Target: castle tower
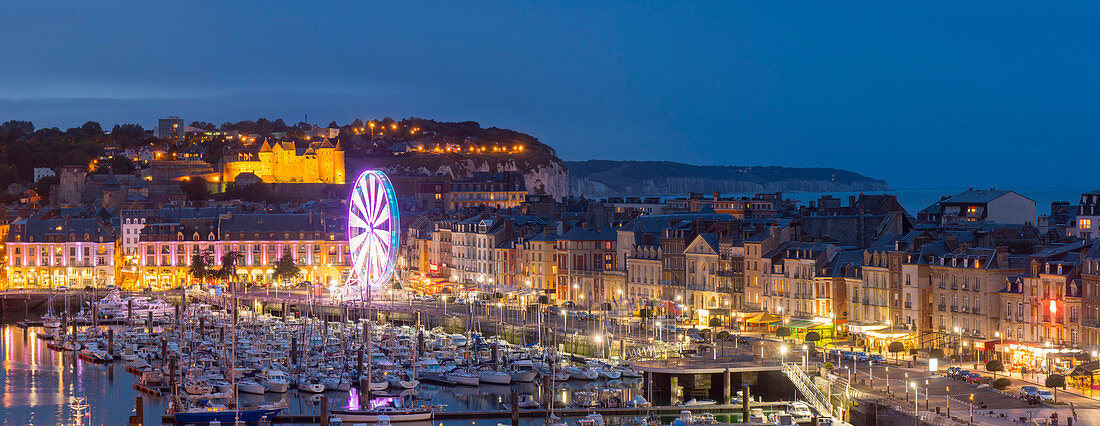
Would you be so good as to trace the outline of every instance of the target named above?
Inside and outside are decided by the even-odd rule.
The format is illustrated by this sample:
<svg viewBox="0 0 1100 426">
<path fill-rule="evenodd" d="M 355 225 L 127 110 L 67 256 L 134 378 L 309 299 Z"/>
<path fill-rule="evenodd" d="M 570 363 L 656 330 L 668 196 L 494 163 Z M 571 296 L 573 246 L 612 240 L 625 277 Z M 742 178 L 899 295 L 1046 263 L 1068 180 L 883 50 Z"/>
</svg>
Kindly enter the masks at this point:
<svg viewBox="0 0 1100 426">
<path fill-rule="evenodd" d="M 345 164 L 344 151 L 339 141 L 338 140 L 332 152 L 333 174 L 332 183 L 341 184 L 345 184 Z"/>
<path fill-rule="evenodd" d="M 274 170 L 273 166 L 275 159 L 275 154 L 272 145 L 265 139 L 257 155 L 260 163 L 260 168 L 256 172 L 257 176 L 267 182 L 274 180 Z"/>
</svg>

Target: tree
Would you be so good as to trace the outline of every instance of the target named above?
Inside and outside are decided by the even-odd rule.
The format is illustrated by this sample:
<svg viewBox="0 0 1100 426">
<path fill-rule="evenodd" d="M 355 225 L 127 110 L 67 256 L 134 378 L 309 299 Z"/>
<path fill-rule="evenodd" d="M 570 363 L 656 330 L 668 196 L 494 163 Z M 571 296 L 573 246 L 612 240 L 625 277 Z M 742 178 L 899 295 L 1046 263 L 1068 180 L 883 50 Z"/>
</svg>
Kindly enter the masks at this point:
<svg viewBox="0 0 1100 426">
<path fill-rule="evenodd" d="M 811 331 L 806 333 L 804 340 L 808 343 L 813 344 L 816 342 L 821 340 L 821 338 L 820 333 L 819 333 L 815 331 Z"/>
<path fill-rule="evenodd" d="M 186 180 L 180 183 L 180 188 L 186 195 L 189 201 L 201 201 L 209 199 L 211 194 L 207 183 L 203 178 L 194 177 Z"/>
<path fill-rule="evenodd" d="M 275 264 L 273 273 L 274 277 L 277 281 L 288 282 L 299 274 L 300 268 L 296 265 L 289 249 L 284 249 L 282 254 Z"/>
<path fill-rule="evenodd" d="M 934 358 L 941 359 L 945 357 L 944 351 L 940 348 L 935 348 L 930 351 L 929 358 Z"/>
<path fill-rule="evenodd" d="M 905 346 L 902 342 L 896 341 L 892 341 L 888 346 L 888 351 L 895 354 L 895 365 L 898 361 L 898 354 L 906 350 Z"/>
<path fill-rule="evenodd" d="M 191 264 L 188 272 L 191 277 L 197 280 L 201 283 L 212 274 L 209 269 L 208 252 L 204 252 L 202 253 L 194 254 L 191 258 Z"/>
<path fill-rule="evenodd" d="M 992 386 L 996 389 L 1003 390 L 1010 386 L 1012 382 L 1009 378 L 1000 378 L 993 381 Z"/>
<path fill-rule="evenodd" d="M 242 254 L 237 251 L 230 251 L 222 255 L 221 259 L 221 268 L 217 271 L 217 278 L 230 281 L 230 292 L 237 291 L 237 290 L 233 285 L 236 275 L 236 263 L 242 258 Z"/>
<path fill-rule="evenodd" d="M 778 327 L 776 330 L 776 336 L 783 338 L 789 337 L 791 335 L 791 331 L 790 328 L 786 327 Z"/>
<path fill-rule="evenodd" d="M 708 325 L 711 327 L 719 327 L 723 324 L 722 323 L 721 319 L 715 316 L 713 316 L 709 318 Z"/>
<path fill-rule="evenodd" d="M 996 373 L 1005 369 L 1002 362 L 994 359 L 987 362 L 986 365 L 986 370 L 992 372 L 994 376 L 994 380 L 996 380 Z"/>
<path fill-rule="evenodd" d="M 1045 386 L 1054 389 L 1055 402 L 1057 402 L 1057 388 L 1061 387 L 1064 389 L 1066 385 L 1065 376 L 1058 374 L 1052 374 L 1046 377 Z"/>
</svg>

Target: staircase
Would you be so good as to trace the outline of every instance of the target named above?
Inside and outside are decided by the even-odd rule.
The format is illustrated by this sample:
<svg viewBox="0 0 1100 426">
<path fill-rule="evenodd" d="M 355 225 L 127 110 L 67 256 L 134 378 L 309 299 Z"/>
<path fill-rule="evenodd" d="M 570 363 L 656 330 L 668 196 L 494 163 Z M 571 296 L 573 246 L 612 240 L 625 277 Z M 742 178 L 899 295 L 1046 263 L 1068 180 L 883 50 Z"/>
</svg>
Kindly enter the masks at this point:
<svg viewBox="0 0 1100 426">
<path fill-rule="evenodd" d="M 828 397 L 820 392 L 807 375 L 798 367 L 797 363 L 783 363 L 783 371 L 805 398 L 813 404 L 819 413 L 826 415 L 838 416 L 840 414 L 835 411 Z"/>
</svg>

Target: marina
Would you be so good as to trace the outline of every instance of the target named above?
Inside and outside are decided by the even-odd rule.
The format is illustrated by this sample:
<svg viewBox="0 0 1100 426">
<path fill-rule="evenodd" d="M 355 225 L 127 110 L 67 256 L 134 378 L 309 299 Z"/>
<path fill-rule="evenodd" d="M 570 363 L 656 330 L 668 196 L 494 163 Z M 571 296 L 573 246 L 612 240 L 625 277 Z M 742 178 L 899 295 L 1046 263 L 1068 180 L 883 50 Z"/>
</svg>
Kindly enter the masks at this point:
<svg viewBox="0 0 1100 426">
<path fill-rule="evenodd" d="M 624 360 L 583 357 L 534 344 L 514 344 L 499 337 L 476 333 L 476 323 L 463 332 L 388 323 L 371 314 L 354 320 L 329 320 L 329 316 L 288 318 L 261 313 L 237 303 L 237 310 L 226 310 L 199 300 L 214 300 L 201 295 L 184 304 L 170 304 L 151 320 L 149 311 L 142 320 L 122 312 L 75 321 L 68 311 L 60 312 L 57 327 L 44 326 L 49 319 L 10 320 L 3 326 L 4 364 L 22 366 L 6 373 L 36 378 L 60 372 L 63 377 L 54 400 L 68 401 L 59 394 L 86 395 L 93 389 L 114 388 L 108 411 L 91 397 L 87 415 L 96 423 L 128 422 L 131 415 L 141 415 L 144 424 L 186 424 L 206 421 L 176 414 L 189 412 L 232 412 L 234 416 L 252 415 L 276 423 L 316 424 L 343 418 L 344 422 L 377 422 L 379 413 L 393 422 L 431 420 L 492 424 L 503 419 L 525 424 L 559 417 L 571 423 L 594 413 L 622 423 L 630 419 L 677 417 L 684 410 L 739 422 L 746 406 L 722 404 L 702 398 L 654 407 L 649 400 L 667 391 L 668 377 L 647 389 L 643 362 L 637 368 Z M 123 303 L 116 292 L 71 310 L 111 312 L 111 306 Z M 785 411 L 789 403 L 753 401 L 750 408 Z M 747 364 L 743 369 L 766 374 L 777 366 Z M 55 420 L 62 424 L 75 420 L 59 409 Z"/>
</svg>

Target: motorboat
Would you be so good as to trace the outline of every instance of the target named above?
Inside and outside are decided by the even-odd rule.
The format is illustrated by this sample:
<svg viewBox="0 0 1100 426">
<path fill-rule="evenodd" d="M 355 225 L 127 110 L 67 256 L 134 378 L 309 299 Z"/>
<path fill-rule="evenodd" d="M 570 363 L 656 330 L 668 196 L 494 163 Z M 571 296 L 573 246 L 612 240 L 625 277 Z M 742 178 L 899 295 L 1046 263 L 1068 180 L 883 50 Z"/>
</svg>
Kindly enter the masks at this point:
<svg viewBox="0 0 1100 426">
<path fill-rule="evenodd" d="M 512 379 L 512 374 L 490 370 L 479 370 L 478 376 L 481 383 L 492 384 L 507 385 L 511 383 Z"/>
<path fill-rule="evenodd" d="M 590 413 L 583 418 L 578 421 L 578 426 L 604 426 L 604 420 L 602 415 L 598 413 Z"/>
<path fill-rule="evenodd" d="M 263 380 L 263 385 L 266 391 L 276 393 L 284 393 L 288 391 L 289 385 L 286 375 L 280 370 L 268 370 L 264 373 Z"/>
<path fill-rule="evenodd" d="M 524 383 L 533 382 L 538 374 L 538 372 L 533 369 L 527 368 L 514 368 L 511 372 L 512 381 Z"/>
<path fill-rule="evenodd" d="M 714 400 L 700 400 L 694 398 L 682 403 L 681 406 L 706 406 L 715 405 L 718 403 Z"/>
<path fill-rule="evenodd" d="M 238 392 L 252 394 L 264 394 L 266 390 L 265 386 L 258 381 L 250 378 L 246 378 L 241 380 L 236 383 Z"/>
<path fill-rule="evenodd" d="M 456 384 L 470 386 L 478 386 L 480 383 L 479 375 L 473 373 L 461 371 L 453 371 L 448 373 L 444 374 L 444 378 L 456 382 Z"/>
<path fill-rule="evenodd" d="M 325 391 L 325 385 L 317 378 L 312 377 L 307 379 L 300 382 L 297 387 L 301 391 L 312 393 L 321 393 Z"/>
<path fill-rule="evenodd" d="M 192 380 L 184 383 L 184 389 L 186 393 L 193 395 L 205 395 L 210 394 L 214 391 L 214 387 L 209 383 L 198 381 Z"/>
<path fill-rule="evenodd" d="M 564 367 L 563 370 L 569 374 L 569 379 L 578 380 L 595 380 L 599 378 L 599 374 L 596 370 L 576 367 L 570 367 Z"/>
</svg>

